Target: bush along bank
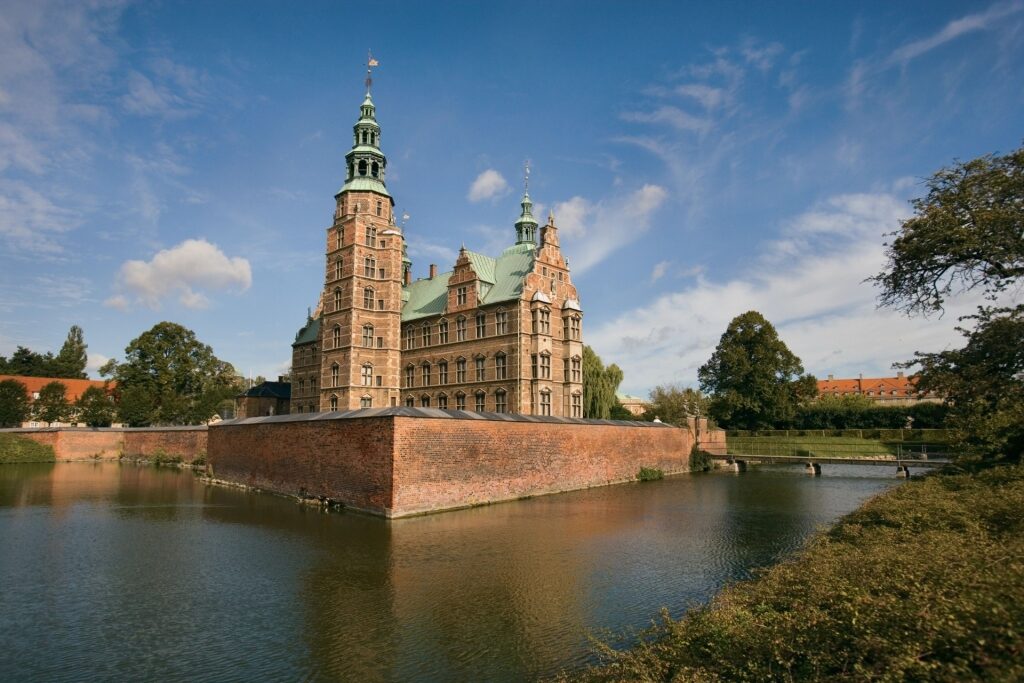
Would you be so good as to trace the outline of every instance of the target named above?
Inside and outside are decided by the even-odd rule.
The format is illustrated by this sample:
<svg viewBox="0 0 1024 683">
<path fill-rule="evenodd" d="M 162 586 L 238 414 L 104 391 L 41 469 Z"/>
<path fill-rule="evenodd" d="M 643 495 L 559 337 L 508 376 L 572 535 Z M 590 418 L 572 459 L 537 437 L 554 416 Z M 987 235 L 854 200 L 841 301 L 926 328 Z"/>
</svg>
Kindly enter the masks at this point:
<svg viewBox="0 0 1024 683">
<path fill-rule="evenodd" d="M 55 453 L 52 446 L 40 444 L 30 439 L 9 433 L 0 433 L 0 464 L 25 463 L 51 463 L 56 461 Z"/>
<path fill-rule="evenodd" d="M 910 482 L 878 496 L 813 540 L 792 559 L 761 571 L 756 578 L 728 586 L 707 605 L 690 611 L 677 621 L 663 613 L 661 623 L 642 633 L 639 644 L 620 652 L 607 645 L 600 646 L 601 665 L 560 677 L 564 681 L 701 681 L 884 680 L 981 681 L 1024 680 L 1024 465 L 994 467 L 977 473 L 943 472 Z"/>
</svg>

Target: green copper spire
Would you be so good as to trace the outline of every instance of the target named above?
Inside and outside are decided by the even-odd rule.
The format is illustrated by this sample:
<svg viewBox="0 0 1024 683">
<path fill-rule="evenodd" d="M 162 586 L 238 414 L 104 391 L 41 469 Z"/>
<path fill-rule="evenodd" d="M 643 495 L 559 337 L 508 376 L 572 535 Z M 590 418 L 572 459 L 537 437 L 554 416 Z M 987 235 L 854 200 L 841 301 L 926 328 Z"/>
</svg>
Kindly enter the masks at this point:
<svg viewBox="0 0 1024 683">
<path fill-rule="evenodd" d="M 528 186 L 530 169 L 528 160 L 525 165 L 524 178 L 524 193 L 521 203 L 522 212 L 519 218 L 515 224 L 517 235 L 517 240 L 516 244 L 536 244 L 536 235 L 538 223 L 534 218 L 532 214 L 532 202 L 528 193 Z"/>
<path fill-rule="evenodd" d="M 353 128 L 353 147 L 346 155 L 346 181 L 337 194 L 347 191 L 371 191 L 390 197 L 384 182 L 387 160 L 380 148 L 381 129 L 375 118 L 375 107 L 369 89 L 360 108 L 360 116 Z"/>
</svg>

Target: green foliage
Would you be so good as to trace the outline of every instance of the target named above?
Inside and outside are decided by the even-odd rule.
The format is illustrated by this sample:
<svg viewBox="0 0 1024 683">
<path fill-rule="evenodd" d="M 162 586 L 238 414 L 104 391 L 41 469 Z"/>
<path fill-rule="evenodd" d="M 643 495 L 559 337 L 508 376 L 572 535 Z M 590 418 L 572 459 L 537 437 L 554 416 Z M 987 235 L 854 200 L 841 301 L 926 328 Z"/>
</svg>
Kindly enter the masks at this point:
<svg viewBox="0 0 1024 683">
<path fill-rule="evenodd" d="M 862 396 L 847 396 L 843 397 L 823 396 L 817 400 L 805 403 L 797 408 L 791 420 L 787 423 L 773 425 L 780 429 L 903 429 L 909 424 L 917 428 L 935 429 L 944 427 L 947 410 L 947 406 L 936 403 L 922 403 L 899 406 L 882 406 Z"/>
<path fill-rule="evenodd" d="M 157 448 L 150 459 L 153 465 L 158 467 L 166 465 L 178 465 L 183 462 L 183 458 L 179 455 L 174 455 L 168 454 L 163 448 Z"/>
<path fill-rule="evenodd" d="M 81 328 L 73 324 L 58 355 L 54 356 L 51 352 L 38 353 L 19 345 L 9 359 L 0 355 L 0 374 L 23 376 L 65 378 L 86 378 L 85 369 L 87 363 L 86 346 Z"/>
<path fill-rule="evenodd" d="M 617 403 L 616 393 L 623 378 L 623 374 L 620 368 L 614 364 L 605 367 L 599 356 L 588 346 L 584 346 L 582 361 L 583 379 L 583 400 L 584 418 L 610 419 L 612 407 Z"/>
<path fill-rule="evenodd" d="M 688 417 L 700 416 L 707 417 L 709 412 L 709 400 L 703 393 L 696 389 L 675 384 L 670 384 L 662 386 L 657 386 L 650 392 L 649 405 L 643 417 L 652 421 L 656 417 L 663 422 L 677 426 L 686 426 Z"/>
<path fill-rule="evenodd" d="M 39 391 L 39 395 L 32 406 L 33 415 L 36 419 L 47 423 L 64 422 L 71 418 L 71 405 L 66 396 L 66 385 L 58 381 L 46 383 Z"/>
<path fill-rule="evenodd" d="M 118 413 L 122 420 L 131 426 L 143 426 L 151 424 L 202 424 L 212 417 L 221 401 L 234 395 L 240 389 L 235 371 L 231 365 L 217 358 L 210 347 L 198 341 L 191 330 L 171 322 L 160 322 L 127 345 L 124 362 L 103 367 L 118 381 L 119 402 Z"/>
<path fill-rule="evenodd" d="M 643 482 L 660 480 L 664 478 L 664 473 L 661 469 L 655 468 L 641 467 L 636 476 L 637 480 Z"/>
<path fill-rule="evenodd" d="M 710 471 L 712 464 L 710 454 L 702 449 L 695 443 L 691 449 L 689 461 L 689 466 L 691 471 Z"/>
<path fill-rule="evenodd" d="M 943 474 L 909 482 L 870 501 L 792 559 L 765 570 L 754 579 L 729 586 L 705 606 L 694 609 L 677 621 L 664 612 L 660 623 L 642 634 L 639 643 L 624 651 L 602 646 L 603 665 L 571 676 L 578 681 L 757 681 L 829 680 L 1006 681 L 1024 679 L 1024 660 L 1020 656 L 1024 623 L 1024 466 L 991 468 L 978 474 Z"/>
<path fill-rule="evenodd" d="M 805 375 L 800 361 L 779 338 L 773 326 L 757 311 L 748 311 L 732 320 L 709 361 L 697 370 L 701 389 L 711 394 L 710 415 L 721 425 L 736 428 L 756 429 L 786 423 L 792 419 L 798 406 L 815 396 L 817 392 L 814 376 Z"/>
<path fill-rule="evenodd" d="M 7 433 L 0 433 L 0 464 L 27 463 L 55 462 L 55 453 L 51 446 L 40 444 L 26 437 L 20 435 Z"/>
<path fill-rule="evenodd" d="M 20 427 L 23 422 L 27 420 L 30 413 L 29 397 L 25 385 L 15 380 L 9 379 L 0 381 L 0 427 Z"/>
<path fill-rule="evenodd" d="M 610 419 L 617 420 L 623 420 L 632 421 L 637 420 L 637 417 L 616 400 L 616 401 L 612 406 L 609 412 Z"/>
<path fill-rule="evenodd" d="M 105 390 L 95 386 L 91 386 L 82 393 L 75 405 L 79 420 L 90 427 L 109 427 L 112 423 L 114 415 L 114 406 L 111 398 Z"/>
</svg>

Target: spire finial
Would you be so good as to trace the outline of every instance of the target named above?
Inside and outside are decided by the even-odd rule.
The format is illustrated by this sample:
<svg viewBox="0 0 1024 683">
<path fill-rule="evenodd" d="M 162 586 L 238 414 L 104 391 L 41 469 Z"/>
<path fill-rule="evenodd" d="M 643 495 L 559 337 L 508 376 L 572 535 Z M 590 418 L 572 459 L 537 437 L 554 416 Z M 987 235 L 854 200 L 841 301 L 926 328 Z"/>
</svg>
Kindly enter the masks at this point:
<svg viewBox="0 0 1024 683">
<path fill-rule="evenodd" d="M 368 49 L 367 72 L 365 83 L 367 91 L 367 95 L 369 95 L 372 87 L 372 74 L 371 69 L 374 67 L 379 66 L 379 62 L 372 57 L 372 51 Z"/>
<path fill-rule="evenodd" d="M 530 160 L 526 159 L 524 163 L 524 193 L 528 193 L 529 186 L 530 166 Z"/>
</svg>

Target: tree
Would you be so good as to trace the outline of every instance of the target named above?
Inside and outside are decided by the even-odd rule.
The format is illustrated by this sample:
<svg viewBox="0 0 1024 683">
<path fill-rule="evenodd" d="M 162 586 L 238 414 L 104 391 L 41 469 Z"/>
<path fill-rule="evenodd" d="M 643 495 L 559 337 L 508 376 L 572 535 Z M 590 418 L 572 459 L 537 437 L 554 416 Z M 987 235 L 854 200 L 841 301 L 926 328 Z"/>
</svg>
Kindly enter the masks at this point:
<svg viewBox="0 0 1024 683">
<path fill-rule="evenodd" d="M 645 417 L 652 420 L 656 417 L 666 423 L 678 426 L 685 426 L 688 417 L 707 417 L 709 410 L 709 400 L 699 390 L 675 384 L 669 384 L 664 386 L 658 386 L 650 392 L 649 406 L 645 413 Z"/>
<path fill-rule="evenodd" d="M 81 395 L 75 404 L 79 420 L 90 427 L 108 427 L 112 424 L 114 413 L 114 407 L 110 397 L 105 389 L 95 386 L 90 386 Z"/>
<path fill-rule="evenodd" d="M 62 382 L 52 381 L 43 386 L 39 391 L 39 395 L 32 406 L 34 417 L 40 421 L 52 424 L 69 420 L 71 412 L 71 406 L 66 395 L 67 387 Z"/>
<path fill-rule="evenodd" d="M 615 364 L 610 365 L 606 368 L 598 355 L 588 346 L 584 346 L 582 359 L 583 381 L 583 401 L 584 417 L 591 418 L 610 419 L 612 407 L 617 403 L 616 392 L 624 377 L 622 370 Z"/>
<path fill-rule="evenodd" d="M 22 346 L 18 346 L 10 358 L 0 356 L 0 373 L 21 376 L 45 377 L 52 376 L 54 369 L 54 356 L 50 353 L 40 354 Z"/>
<path fill-rule="evenodd" d="M 55 359 L 55 377 L 87 379 L 85 371 L 88 362 L 87 351 L 87 346 L 84 341 L 84 335 L 82 329 L 77 325 L 72 325 L 69 331 L 65 341 Z"/>
<path fill-rule="evenodd" d="M 193 331 L 175 323 L 161 322 L 129 343 L 122 363 L 109 364 L 103 368 L 117 380 L 119 393 L 119 413 L 127 424 L 199 424 L 210 420 L 222 400 L 234 395 L 240 389 L 234 368 L 214 355 L 211 348 L 197 340 Z"/>
<path fill-rule="evenodd" d="M 12 379 L 0 381 L 0 427 L 20 427 L 26 420 L 30 413 L 29 399 L 26 387 L 22 383 Z"/>
<path fill-rule="evenodd" d="M 701 390 L 712 394 L 709 413 L 718 423 L 732 428 L 747 429 L 769 428 L 788 424 L 800 404 L 814 397 L 817 392 L 815 377 L 805 374 L 800 361 L 779 338 L 774 327 L 757 311 L 749 311 L 732 319 L 709 361 L 698 370 Z"/>
<path fill-rule="evenodd" d="M 949 411 L 947 421 L 956 433 L 956 446 L 989 460 L 1020 460 L 1024 430 L 1024 305 L 996 305 L 1000 297 L 1019 284 L 1024 272 L 1024 146 L 1004 156 L 988 155 L 942 169 L 926 180 L 927 196 L 913 200 L 914 215 L 900 225 L 887 249 L 887 266 L 872 279 L 881 289 L 880 304 L 913 315 L 943 311 L 946 298 L 977 290 L 993 303 L 979 308 L 976 314 L 960 319 L 973 321 L 974 328 L 958 327 L 967 340 L 964 348 L 934 353 L 917 353 L 915 360 L 900 364 L 903 368 L 920 365 L 919 387 L 944 394 Z"/>
</svg>

